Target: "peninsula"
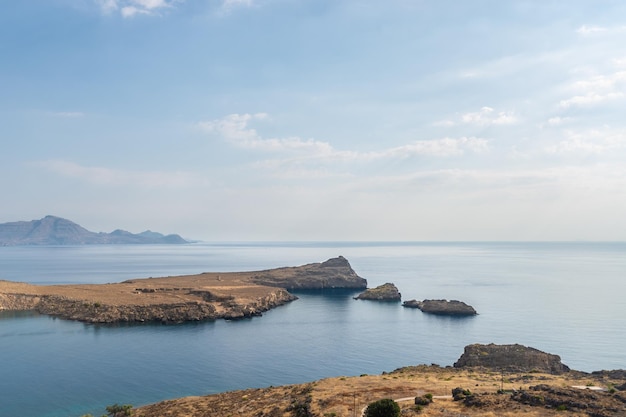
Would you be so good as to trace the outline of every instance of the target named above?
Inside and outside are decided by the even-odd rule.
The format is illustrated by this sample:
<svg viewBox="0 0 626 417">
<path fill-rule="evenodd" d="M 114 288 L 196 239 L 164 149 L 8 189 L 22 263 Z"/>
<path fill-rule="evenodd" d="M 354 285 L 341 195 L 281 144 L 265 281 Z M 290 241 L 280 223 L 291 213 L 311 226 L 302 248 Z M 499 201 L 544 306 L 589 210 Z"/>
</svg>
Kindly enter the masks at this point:
<svg viewBox="0 0 626 417">
<path fill-rule="evenodd" d="M 236 319 L 261 315 L 265 311 L 297 299 L 288 289 L 352 288 L 357 289 L 367 288 L 367 281 L 357 275 L 345 258 L 340 256 L 320 263 L 315 263 L 294 267 L 285 267 L 261 271 L 224 273 L 214 272 L 194 275 L 136 279 L 110 284 L 57 285 L 43 286 L 0 280 L 0 310 L 30 310 L 67 319 L 93 323 L 148 322 L 177 323 L 191 321 L 226 319 Z"/>
</svg>

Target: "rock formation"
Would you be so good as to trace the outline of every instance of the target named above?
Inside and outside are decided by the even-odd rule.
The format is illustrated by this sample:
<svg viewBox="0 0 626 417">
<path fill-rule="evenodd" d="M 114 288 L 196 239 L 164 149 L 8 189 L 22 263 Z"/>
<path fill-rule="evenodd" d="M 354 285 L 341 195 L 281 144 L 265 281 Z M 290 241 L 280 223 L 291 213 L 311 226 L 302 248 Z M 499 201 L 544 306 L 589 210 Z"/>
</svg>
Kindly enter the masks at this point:
<svg viewBox="0 0 626 417">
<path fill-rule="evenodd" d="M 526 347 L 518 344 L 508 345 L 501 345 L 491 344 L 487 345 L 479 344 L 473 344 L 465 347 L 464 352 L 457 362 L 454 364 L 454 368 L 477 367 L 483 367 L 499 371 L 516 372 L 542 372 L 554 374 L 561 374 L 570 371 L 570 368 L 563 364 L 559 356 L 543 352 L 531 347 Z"/>
<path fill-rule="evenodd" d="M 403 303 L 403 307 L 413 308 L 417 308 L 426 313 L 442 315 L 459 316 L 471 316 L 477 314 L 476 310 L 471 306 L 463 302 L 456 300 L 426 300 L 422 301 L 410 300 Z"/>
<path fill-rule="evenodd" d="M 255 272 L 250 280 L 256 284 L 270 286 L 285 288 L 289 290 L 306 289 L 330 289 L 334 288 L 357 289 L 362 289 L 367 287 L 367 280 L 358 276 L 351 266 L 346 258 L 340 256 L 321 263 L 314 263 L 296 267 L 290 267 L 280 268 L 264 271 Z"/>
<path fill-rule="evenodd" d="M 359 295 L 354 299 L 365 300 L 390 301 L 401 301 L 401 295 L 396 286 L 392 283 L 386 283 L 382 285 L 372 289 L 368 289 Z"/>
</svg>

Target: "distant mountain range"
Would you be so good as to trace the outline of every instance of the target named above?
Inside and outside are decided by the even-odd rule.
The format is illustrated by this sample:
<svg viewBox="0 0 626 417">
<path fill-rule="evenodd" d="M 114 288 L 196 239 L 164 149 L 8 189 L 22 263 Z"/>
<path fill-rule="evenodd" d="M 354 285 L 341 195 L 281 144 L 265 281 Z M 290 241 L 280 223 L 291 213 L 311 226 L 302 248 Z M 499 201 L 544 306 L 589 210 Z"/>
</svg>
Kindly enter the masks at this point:
<svg viewBox="0 0 626 417">
<path fill-rule="evenodd" d="M 177 234 L 165 235 L 150 231 L 135 234 L 119 229 L 110 233 L 98 232 L 92 232 L 69 220 L 49 215 L 39 220 L 11 222 L 0 224 L 0 246 L 37 245 L 83 245 L 106 244 L 180 244 L 190 243 Z"/>
</svg>

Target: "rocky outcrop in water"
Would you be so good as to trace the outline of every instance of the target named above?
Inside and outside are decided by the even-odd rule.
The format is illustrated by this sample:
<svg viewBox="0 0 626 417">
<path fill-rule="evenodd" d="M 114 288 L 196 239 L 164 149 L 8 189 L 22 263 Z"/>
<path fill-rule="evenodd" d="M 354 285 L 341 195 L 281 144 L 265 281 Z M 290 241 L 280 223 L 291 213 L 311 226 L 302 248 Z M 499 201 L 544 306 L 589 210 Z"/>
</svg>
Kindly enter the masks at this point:
<svg viewBox="0 0 626 417">
<path fill-rule="evenodd" d="M 375 288 L 369 289 L 358 295 L 355 299 L 362 300 L 391 301 L 401 301 L 401 294 L 393 283 L 386 283 L 382 285 Z"/>
<path fill-rule="evenodd" d="M 254 273 L 250 280 L 256 284 L 285 288 L 289 290 L 303 289 L 332 289 L 336 288 L 353 289 L 361 289 L 367 287 L 367 280 L 358 276 L 346 258 L 340 256 L 321 263 L 314 263 L 296 267 L 291 267 L 279 268 L 265 271 L 261 271 Z"/>
<path fill-rule="evenodd" d="M 465 347 L 464 352 L 457 362 L 454 364 L 454 368 L 477 367 L 482 367 L 500 371 L 517 372 L 542 372 L 554 374 L 561 374 L 570 371 L 570 368 L 563 364 L 559 356 L 543 352 L 534 348 L 523 346 L 518 344 L 506 345 L 501 345 L 491 344 L 487 345 L 479 344 L 473 344 Z"/>
<path fill-rule="evenodd" d="M 403 306 L 410 308 L 417 308 L 426 313 L 441 315 L 456 316 L 472 316 L 477 314 L 476 310 L 471 306 L 463 302 L 456 300 L 428 300 L 420 301 L 414 300 L 404 301 Z"/>
</svg>

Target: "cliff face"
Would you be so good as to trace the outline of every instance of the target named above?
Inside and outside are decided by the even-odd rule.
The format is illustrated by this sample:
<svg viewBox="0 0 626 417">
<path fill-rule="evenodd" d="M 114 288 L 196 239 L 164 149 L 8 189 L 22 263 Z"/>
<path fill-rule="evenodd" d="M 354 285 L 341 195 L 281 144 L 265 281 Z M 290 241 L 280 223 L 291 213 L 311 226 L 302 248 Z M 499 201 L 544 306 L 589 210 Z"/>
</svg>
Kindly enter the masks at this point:
<svg viewBox="0 0 626 417">
<path fill-rule="evenodd" d="M 43 314 L 48 314 L 67 319 L 95 323 L 144 322 L 179 323 L 191 321 L 197 321 L 223 319 L 239 319 L 260 316 L 264 312 L 298 298 L 281 289 L 276 290 L 254 301 L 246 303 L 239 303 L 233 299 L 229 299 L 216 303 L 205 301 L 194 301 L 143 305 L 139 304 L 125 305 L 114 305 L 88 302 L 56 296 L 49 296 L 41 297 L 33 309 Z"/>
<path fill-rule="evenodd" d="M 39 220 L 13 222 L 0 224 L 0 246 L 29 245 L 71 245 L 94 244 L 153 244 L 157 243 L 170 244 L 188 243 L 178 235 L 168 235 L 147 231 L 139 234 L 135 234 L 121 230 L 117 230 L 111 233 L 98 233 L 92 232 L 69 220 L 53 216 L 47 216 Z"/>
<path fill-rule="evenodd" d="M 526 347 L 518 344 L 508 345 L 500 345 L 490 344 L 488 345 L 476 344 L 465 346 L 464 353 L 454 365 L 455 368 L 472 367 L 483 367 L 498 370 L 504 370 L 518 372 L 529 372 L 533 371 L 544 372 L 554 374 L 561 374 L 570 370 L 566 365 L 562 364 L 559 356 L 543 352 L 531 347 Z"/>
<path fill-rule="evenodd" d="M 296 267 L 281 268 L 265 271 L 258 272 L 253 275 L 250 280 L 259 285 L 264 285 L 284 288 L 288 289 L 323 289 L 336 288 L 357 289 L 366 288 L 367 284 L 367 280 L 358 276 L 349 263 L 343 256 L 340 256 L 321 263 L 314 263 Z"/>
</svg>

